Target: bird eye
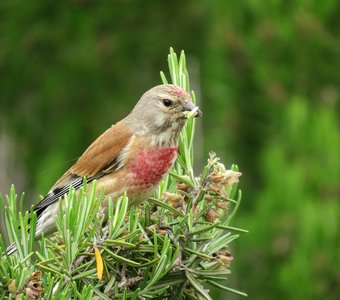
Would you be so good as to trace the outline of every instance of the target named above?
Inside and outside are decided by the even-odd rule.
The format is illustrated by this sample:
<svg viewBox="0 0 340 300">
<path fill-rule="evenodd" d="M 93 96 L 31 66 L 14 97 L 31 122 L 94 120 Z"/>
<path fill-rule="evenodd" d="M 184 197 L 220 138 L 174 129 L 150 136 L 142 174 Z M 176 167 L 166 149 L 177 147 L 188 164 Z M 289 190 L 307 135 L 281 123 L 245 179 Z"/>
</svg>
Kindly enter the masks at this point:
<svg viewBox="0 0 340 300">
<path fill-rule="evenodd" d="M 164 99 L 163 102 L 163 104 L 167 107 L 171 106 L 173 103 L 173 101 L 169 99 Z"/>
</svg>

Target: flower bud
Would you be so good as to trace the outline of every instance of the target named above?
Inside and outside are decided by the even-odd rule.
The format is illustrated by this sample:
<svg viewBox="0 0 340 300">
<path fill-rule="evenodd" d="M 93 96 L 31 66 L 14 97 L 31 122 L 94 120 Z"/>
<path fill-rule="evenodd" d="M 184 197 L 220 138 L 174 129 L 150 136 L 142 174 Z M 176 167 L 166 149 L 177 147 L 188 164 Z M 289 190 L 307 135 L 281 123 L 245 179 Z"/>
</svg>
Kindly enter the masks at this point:
<svg viewBox="0 0 340 300">
<path fill-rule="evenodd" d="M 169 204 L 170 205 L 176 208 L 177 207 L 182 207 L 183 205 L 183 197 L 182 195 L 168 192 L 164 192 L 163 195 L 165 196 L 165 200 L 167 200 Z"/>
<path fill-rule="evenodd" d="M 228 255 L 219 254 L 218 256 L 217 254 L 217 261 L 218 261 L 224 265 L 227 265 L 228 266 L 233 259 L 233 258 L 230 254 Z"/>
<path fill-rule="evenodd" d="M 227 188 L 231 188 L 231 187 L 234 183 L 238 183 L 239 181 L 239 177 L 243 174 L 240 172 L 236 172 L 231 170 L 227 170 L 225 173 L 226 182 L 226 186 Z"/>
<path fill-rule="evenodd" d="M 32 273 L 30 277 L 30 281 L 35 281 L 40 280 L 41 276 L 42 276 L 42 272 L 41 271 L 37 271 L 37 272 Z"/>
<path fill-rule="evenodd" d="M 211 208 L 210 208 L 206 214 L 205 217 L 207 221 L 213 223 L 213 222 L 221 217 L 220 215 L 215 209 Z"/>
<path fill-rule="evenodd" d="M 226 210 L 228 207 L 229 206 L 228 202 L 221 200 L 219 201 L 218 201 L 215 203 L 216 207 L 221 209 Z"/>
<path fill-rule="evenodd" d="M 38 299 L 43 291 L 42 287 L 42 282 L 35 282 L 29 281 L 25 290 L 27 300 L 33 300 Z"/>
<path fill-rule="evenodd" d="M 206 202 L 211 202 L 213 200 L 213 196 L 209 194 L 207 194 L 204 196 L 204 200 L 208 201 Z"/>
<path fill-rule="evenodd" d="M 181 182 L 177 184 L 177 188 L 178 190 L 187 191 L 189 187 L 186 183 L 182 182 Z"/>
<path fill-rule="evenodd" d="M 224 174 L 217 174 L 216 172 L 212 172 L 211 175 L 211 181 L 215 183 L 224 183 L 226 182 Z"/>
<path fill-rule="evenodd" d="M 208 188 L 210 188 L 208 189 L 214 192 L 214 193 L 219 194 L 220 193 L 220 189 L 217 185 L 211 184 L 210 184 Z"/>
</svg>

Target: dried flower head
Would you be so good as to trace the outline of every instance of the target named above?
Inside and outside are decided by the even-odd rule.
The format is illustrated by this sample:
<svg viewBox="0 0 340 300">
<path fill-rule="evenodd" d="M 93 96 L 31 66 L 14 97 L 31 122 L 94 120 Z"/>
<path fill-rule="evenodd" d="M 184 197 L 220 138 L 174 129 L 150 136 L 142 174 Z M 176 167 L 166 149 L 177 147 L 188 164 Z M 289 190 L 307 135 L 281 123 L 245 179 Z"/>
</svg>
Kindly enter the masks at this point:
<svg viewBox="0 0 340 300">
<path fill-rule="evenodd" d="M 176 208 L 183 207 L 183 196 L 179 194 L 167 192 L 164 192 L 163 194 L 165 198 L 165 199 L 171 206 Z"/>
<path fill-rule="evenodd" d="M 209 154 L 208 163 L 208 167 L 211 167 L 216 164 L 219 160 L 219 158 L 217 157 L 215 152 L 210 152 Z"/>
<path fill-rule="evenodd" d="M 221 190 L 222 189 L 218 186 L 214 184 L 210 184 L 208 188 L 209 188 L 209 190 L 217 194 L 219 194 Z"/>
<path fill-rule="evenodd" d="M 214 208 L 210 208 L 206 214 L 205 213 L 205 217 L 207 221 L 212 223 L 216 220 L 220 218 L 221 216 Z"/>
<path fill-rule="evenodd" d="M 208 165 L 210 174 L 208 175 L 207 180 L 206 186 L 210 192 L 224 199 L 228 198 L 231 189 L 234 183 L 239 182 L 239 178 L 243 173 L 231 170 L 226 170 L 224 164 L 220 163 L 218 158 L 214 152 L 209 153 Z"/>
<path fill-rule="evenodd" d="M 32 273 L 30 277 L 30 281 L 36 281 L 40 280 L 41 276 L 42 276 L 42 272 L 41 271 L 37 271 L 37 272 Z"/>
<path fill-rule="evenodd" d="M 220 201 L 216 201 L 215 205 L 217 206 L 215 207 L 225 210 L 227 210 L 229 206 L 229 202 L 221 200 Z"/>
<path fill-rule="evenodd" d="M 213 175 L 215 180 L 217 180 L 225 185 L 227 189 L 230 189 L 234 183 L 238 183 L 239 182 L 239 178 L 242 174 L 241 172 L 237 172 L 232 170 L 226 170 L 224 164 L 217 162 L 215 165 Z"/>
<path fill-rule="evenodd" d="M 158 227 L 157 223 L 152 225 L 147 228 L 147 229 L 152 232 L 156 231 L 159 234 L 163 236 L 166 235 L 172 235 L 171 229 L 170 229 L 166 227 Z"/>
<path fill-rule="evenodd" d="M 27 284 L 25 289 L 26 297 L 27 300 L 33 300 L 38 299 L 43 291 L 42 284 L 42 282 L 37 282 L 29 281 Z"/>
<path fill-rule="evenodd" d="M 180 190 L 184 191 L 188 191 L 189 187 L 186 183 L 181 182 L 177 184 L 177 189 Z"/>
<path fill-rule="evenodd" d="M 230 255 L 220 254 L 218 254 L 216 260 L 217 258 L 217 262 L 218 261 L 224 265 L 228 266 L 233 259 L 234 258 Z"/>
<path fill-rule="evenodd" d="M 204 200 L 208 202 L 211 202 L 212 201 L 214 197 L 212 195 L 208 194 L 207 193 L 204 197 Z"/>
</svg>

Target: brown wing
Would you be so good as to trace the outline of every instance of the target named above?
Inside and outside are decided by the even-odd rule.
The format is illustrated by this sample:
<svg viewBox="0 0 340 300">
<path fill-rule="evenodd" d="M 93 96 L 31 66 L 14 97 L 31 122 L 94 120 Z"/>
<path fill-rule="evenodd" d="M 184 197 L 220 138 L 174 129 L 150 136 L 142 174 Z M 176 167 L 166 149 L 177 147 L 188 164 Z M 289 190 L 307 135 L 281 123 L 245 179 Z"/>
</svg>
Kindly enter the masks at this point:
<svg viewBox="0 0 340 300">
<path fill-rule="evenodd" d="M 132 133 L 121 121 L 107 130 L 92 143 L 73 166 L 60 178 L 45 197 L 34 208 L 39 215 L 47 206 L 56 201 L 61 197 L 69 192 L 70 185 L 75 189 L 77 189 L 82 186 L 84 176 L 86 177 L 88 182 L 98 178 L 110 172 L 114 172 L 120 161 L 120 155 L 125 146 L 128 144 L 132 136 Z"/>
<path fill-rule="evenodd" d="M 114 160 L 119 156 L 123 149 L 128 143 L 132 135 L 131 131 L 121 122 L 120 122 L 110 128 L 106 131 L 93 142 L 74 165 L 70 168 L 70 172 L 79 176 L 85 176 L 89 177 L 93 176 L 97 174 L 101 171 L 109 167 Z"/>
</svg>

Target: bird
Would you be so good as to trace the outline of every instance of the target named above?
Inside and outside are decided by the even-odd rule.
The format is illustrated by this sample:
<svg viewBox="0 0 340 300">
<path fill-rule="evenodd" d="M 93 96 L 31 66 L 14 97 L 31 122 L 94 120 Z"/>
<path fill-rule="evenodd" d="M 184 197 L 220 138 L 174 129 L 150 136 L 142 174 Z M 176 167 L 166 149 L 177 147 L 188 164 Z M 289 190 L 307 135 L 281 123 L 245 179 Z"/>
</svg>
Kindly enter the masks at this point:
<svg viewBox="0 0 340 300">
<path fill-rule="evenodd" d="M 84 185 L 84 176 L 89 184 L 96 179 L 98 194 L 103 188 L 104 192 L 104 203 L 110 196 L 113 200 L 126 193 L 130 203 L 135 202 L 140 202 L 146 199 L 152 194 L 164 177 L 168 174 L 176 159 L 179 150 L 178 145 L 179 134 L 187 119 L 186 112 L 192 112 L 195 118 L 202 116 L 201 110 L 194 104 L 190 93 L 178 86 L 171 84 L 164 84 L 153 87 L 144 93 L 130 113 L 125 118 L 113 125 L 97 138 L 85 151 L 74 164 L 60 178 L 52 187 L 44 198 L 37 204 L 33 208 L 37 215 L 36 237 L 53 232 L 56 228 L 54 221 L 55 217 L 59 212 L 59 199 L 69 192 L 71 187 L 77 191 Z M 13 243 L 6 249 L 9 256 L 16 251 L 16 247 Z"/>
</svg>

